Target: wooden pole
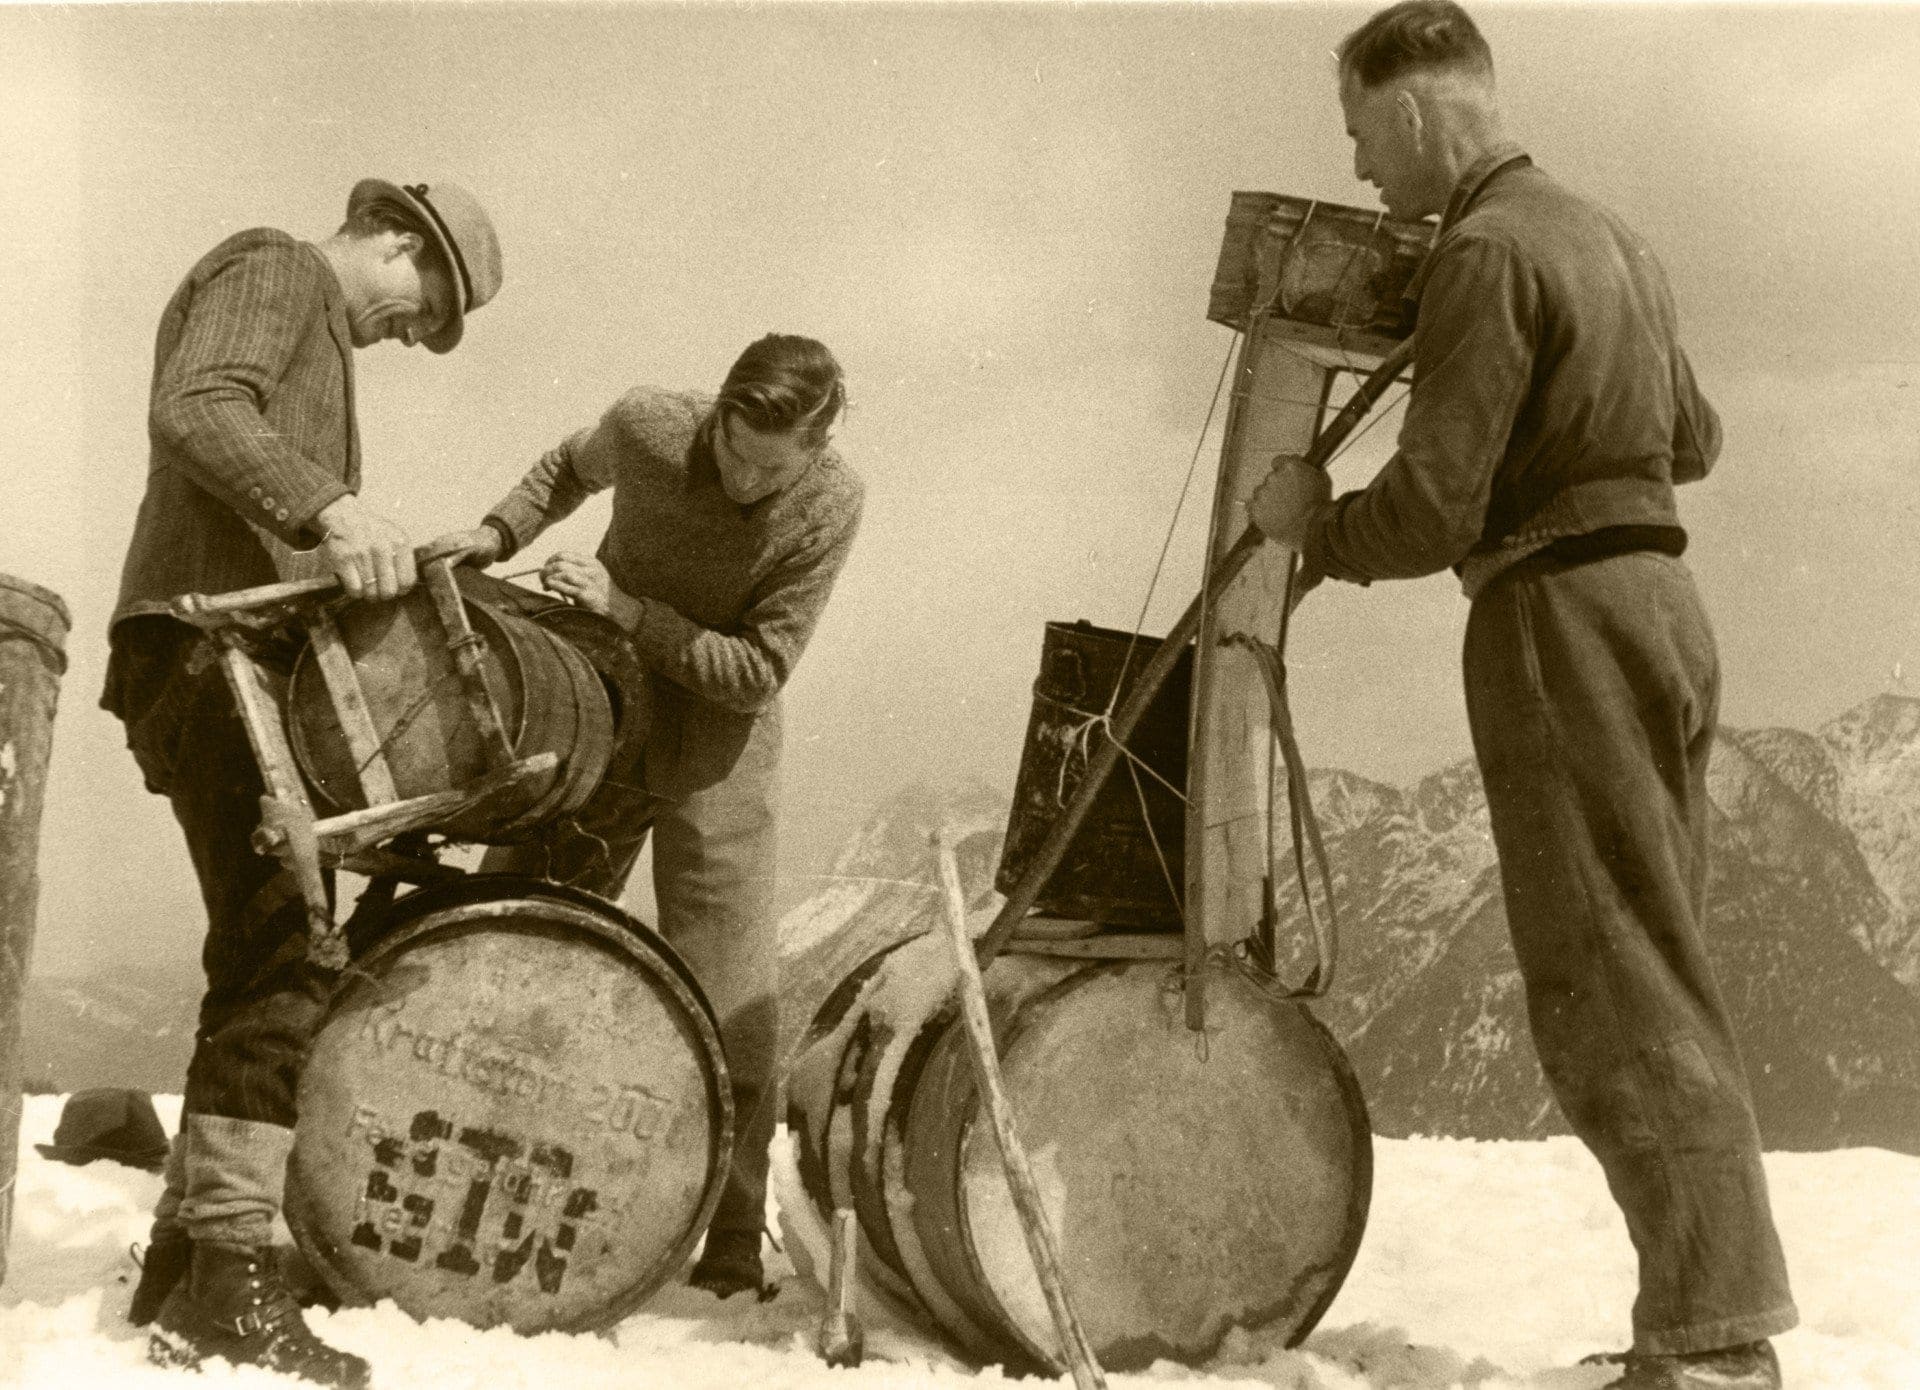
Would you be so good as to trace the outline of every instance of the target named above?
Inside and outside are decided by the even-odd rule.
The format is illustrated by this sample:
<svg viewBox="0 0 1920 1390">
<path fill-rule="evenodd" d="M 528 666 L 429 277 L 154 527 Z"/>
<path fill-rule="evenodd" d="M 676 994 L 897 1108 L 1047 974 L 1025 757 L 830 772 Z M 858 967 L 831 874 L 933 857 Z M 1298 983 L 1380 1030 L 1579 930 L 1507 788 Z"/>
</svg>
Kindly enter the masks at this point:
<svg viewBox="0 0 1920 1390">
<path fill-rule="evenodd" d="M 817 1348 L 824 1362 L 831 1367 L 857 1367 L 862 1364 L 864 1353 L 863 1330 L 853 1304 L 852 1292 L 856 1283 L 857 1235 L 856 1214 L 852 1209 L 843 1207 L 835 1209 L 831 1230 L 831 1249 L 827 1299 L 817 1340 Z"/>
<path fill-rule="evenodd" d="M 60 682 L 66 668 L 64 645 L 71 618 L 60 596 L 36 585 L 0 574 L 0 1281 L 4 1281 L 12 1216 L 19 1125 L 22 1112 L 21 1009 L 36 928 L 38 893 L 37 861 L 44 796 Z"/>
<path fill-rule="evenodd" d="M 982 976 L 966 923 L 965 903 L 953 847 L 945 831 L 934 835 L 946 925 L 959 974 L 958 995 L 978 1087 L 987 1107 L 1020 1223 L 1069 1369 L 1078 1390 L 1105 1390 L 1104 1375 L 1068 1298 L 1060 1270 L 1058 1248 L 1028 1160 L 1017 1134 L 1015 1119 L 999 1069 Z"/>
<path fill-rule="evenodd" d="M 1186 644 L 1196 636 L 1205 606 L 1238 575 L 1265 539 L 1256 527 L 1249 526 L 1212 567 L 1201 591 L 1161 643 L 1109 723 L 1105 738 L 1095 740 L 1084 774 L 1074 794 L 976 948 L 982 966 L 997 955 L 1020 922 L 1027 916 L 1084 820 L 1099 790 L 1118 762 L 1120 749 L 1170 674 Z M 1312 444 L 1304 458 L 1312 465 L 1325 468 L 1335 451 L 1411 361 L 1413 339 L 1401 342 L 1364 382 Z"/>
</svg>

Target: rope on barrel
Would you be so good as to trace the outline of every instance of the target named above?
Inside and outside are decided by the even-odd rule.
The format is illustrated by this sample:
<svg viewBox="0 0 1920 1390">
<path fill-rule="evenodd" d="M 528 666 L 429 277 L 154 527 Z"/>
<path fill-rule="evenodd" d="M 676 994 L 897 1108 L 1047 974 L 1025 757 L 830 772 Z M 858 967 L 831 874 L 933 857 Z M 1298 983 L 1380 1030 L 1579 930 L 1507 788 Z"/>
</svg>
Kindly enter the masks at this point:
<svg viewBox="0 0 1920 1390">
<path fill-rule="evenodd" d="M 365 771 L 377 759 L 385 756 L 391 746 L 433 702 L 441 688 L 450 681 L 458 682 L 463 678 L 456 669 L 449 673 L 444 673 L 428 684 L 425 690 L 397 716 L 391 729 L 370 754 L 355 769 L 356 775 Z"/>
<path fill-rule="evenodd" d="M 1183 788 L 1176 786 L 1112 734 L 1112 703 L 1105 713 L 1091 713 L 1039 691 L 1035 698 L 1054 704 L 1081 719 L 1070 731 L 1056 780 L 1056 804 L 1064 809 L 1070 797 L 1067 780 L 1074 753 L 1078 751 L 1083 768 L 1089 761 L 1093 731 L 1098 727 L 1126 761 L 1144 825 L 1177 914 L 1184 925 L 1183 896 L 1154 827 L 1153 816 L 1139 775 L 1143 771 L 1168 791 L 1183 807 L 1189 803 Z"/>
</svg>

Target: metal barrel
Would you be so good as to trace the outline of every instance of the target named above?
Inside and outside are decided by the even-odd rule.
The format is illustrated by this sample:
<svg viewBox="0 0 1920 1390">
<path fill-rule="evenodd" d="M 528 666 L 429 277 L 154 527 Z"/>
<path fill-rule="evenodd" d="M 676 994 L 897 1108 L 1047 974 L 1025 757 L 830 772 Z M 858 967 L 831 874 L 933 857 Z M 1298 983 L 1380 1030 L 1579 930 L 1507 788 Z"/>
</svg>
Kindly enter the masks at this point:
<svg viewBox="0 0 1920 1390">
<path fill-rule="evenodd" d="M 458 838 L 494 842 L 582 807 L 598 785 L 613 749 L 615 722 L 607 685 L 589 657 L 562 633 L 531 617 L 504 591 L 514 587 L 472 570 L 455 569 L 469 624 L 482 643 L 484 676 L 515 757 L 551 752 L 560 756 L 556 769 L 509 801 L 494 800 L 451 817 L 439 828 Z M 483 777 L 491 765 L 443 624 L 424 585 L 395 602 L 348 604 L 336 619 L 399 797 L 404 799 L 457 788 Z M 287 719 L 294 755 L 320 806 L 336 814 L 366 805 L 357 764 L 311 645 L 296 662 L 288 686 Z"/>
<path fill-rule="evenodd" d="M 1207 1031 L 1187 1030 L 1177 962 L 1085 961 L 1005 954 L 984 977 L 1007 1086 L 1059 1245 L 1069 1290 L 1103 1366 L 1139 1370 L 1160 1357 L 1194 1365 L 1212 1355 L 1233 1325 L 1299 1342 L 1328 1307 L 1358 1250 L 1371 1192 L 1371 1141 L 1362 1098 L 1343 1053 L 1306 1008 L 1231 960 L 1209 965 Z M 947 1003 L 937 942 L 925 937 L 862 967 L 850 997 L 831 1000 L 788 1082 L 790 1128 L 806 1197 L 825 1220 L 834 1205 L 852 1205 L 875 1262 L 960 1349 L 975 1358 L 1029 1369 L 1058 1354 L 1055 1336 L 972 1071 L 963 1030 Z"/>
<path fill-rule="evenodd" d="M 22 1102 L 21 1007 L 36 929 L 38 893 L 37 853 L 59 686 L 66 667 L 64 644 L 72 620 L 59 595 L 29 582 L 0 573 L 0 1281 L 5 1279 L 11 1225 Z"/>
<path fill-rule="evenodd" d="M 524 1332 L 604 1329 L 633 1311 L 682 1266 L 717 1205 L 732 1145 L 731 1094 L 716 1021 L 692 974 L 660 937 L 609 903 L 583 892 L 509 875 L 477 875 L 398 900 L 343 978 L 313 1043 L 299 1089 L 299 1117 L 284 1206 L 289 1227 L 309 1260 L 344 1301 L 366 1304 L 388 1297 L 417 1318 L 441 1316 Z"/>
</svg>

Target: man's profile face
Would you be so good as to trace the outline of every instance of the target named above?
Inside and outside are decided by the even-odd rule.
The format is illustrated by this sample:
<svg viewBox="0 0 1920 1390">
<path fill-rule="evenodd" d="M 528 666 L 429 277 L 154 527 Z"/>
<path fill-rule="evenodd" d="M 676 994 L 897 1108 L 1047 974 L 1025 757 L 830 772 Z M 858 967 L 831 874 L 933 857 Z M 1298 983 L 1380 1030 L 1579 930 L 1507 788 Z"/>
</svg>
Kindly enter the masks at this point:
<svg viewBox="0 0 1920 1390">
<path fill-rule="evenodd" d="M 1399 99 L 1403 88 L 1399 82 L 1387 81 L 1374 88 L 1364 87 L 1349 70 L 1341 72 L 1340 97 L 1347 132 L 1354 144 L 1354 171 L 1357 179 L 1375 186 L 1388 213 L 1414 220 L 1440 210 L 1425 205 L 1424 187 L 1427 182 L 1417 146 L 1413 119 Z"/>
<path fill-rule="evenodd" d="M 361 303 L 349 314 L 353 346 L 361 348 L 393 339 L 410 347 L 437 332 L 450 318 L 455 298 L 450 273 L 436 258 L 418 252 L 419 239 L 415 234 L 384 232 L 364 263 Z"/>
<path fill-rule="evenodd" d="M 725 494 L 736 504 L 749 505 L 784 488 L 804 474 L 822 450 L 799 431 L 773 432 L 759 431 L 729 413 L 723 413 L 714 437 L 714 456 Z"/>
</svg>

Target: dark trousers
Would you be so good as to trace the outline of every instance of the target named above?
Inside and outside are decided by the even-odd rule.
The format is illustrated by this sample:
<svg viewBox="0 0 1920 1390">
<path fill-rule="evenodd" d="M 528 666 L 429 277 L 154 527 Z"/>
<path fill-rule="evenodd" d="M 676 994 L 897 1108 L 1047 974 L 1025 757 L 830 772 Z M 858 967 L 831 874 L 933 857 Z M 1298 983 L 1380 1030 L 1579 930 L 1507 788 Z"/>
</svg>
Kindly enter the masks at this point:
<svg viewBox="0 0 1920 1390">
<path fill-rule="evenodd" d="M 186 1083 L 183 1111 L 292 1128 L 298 1075 L 326 1000 L 327 982 L 306 961 L 306 923 L 302 902 L 276 860 L 254 852 L 250 837 L 261 817 L 262 778 L 217 659 L 193 630 L 168 618 L 131 619 L 116 630 L 104 705 L 119 716 L 150 789 L 168 797 L 193 863 L 208 921 L 202 957 L 207 983 Z"/>
<path fill-rule="evenodd" d="M 1495 579 L 1473 604 L 1463 650 L 1468 712 L 1501 868 L 1506 908 L 1541 1066 L 1569 1125 L 1599 1160 L 1639 1257 L 1639 1293 L 1633 1309 L 1634 1345 L 1650 1354 L 1703 1351 L 1774 1335 L 1797 1322 L 1770 1206 L 1746 1077 L 1703 939 L 1709 805 L 1704 783 L 1717 715 L 1720 673 L 1712 634 L 1688 570 L 1673 556 L 1637 552 L 1579 564 L 1531 559 Z"/>
<path fill-rule="evenodd" d="M 775 1127 L 773 1090 L 778 1028 L 776 930 L 773 908 L 777 781 L 782 726 L 777 706 L 753 715 L 722 710 L 660 679 L 655 686 L 643 767 L 609 768 L 614 795 L 598 794 L 579 815 L 549 827 L 532 843 L 489 851 L 482 868 L 529 874 L 584 888 L 616 901 L 649 835 L 653 838 L 653 875 L 662 935 L 693 971 L 716 1014 L 731 1084 L 736 1128 L 730 1171 L 711 1225 L 715 1231 L 758 1232 L 764 1227 L 770 1141 Z"/>
</svg>

